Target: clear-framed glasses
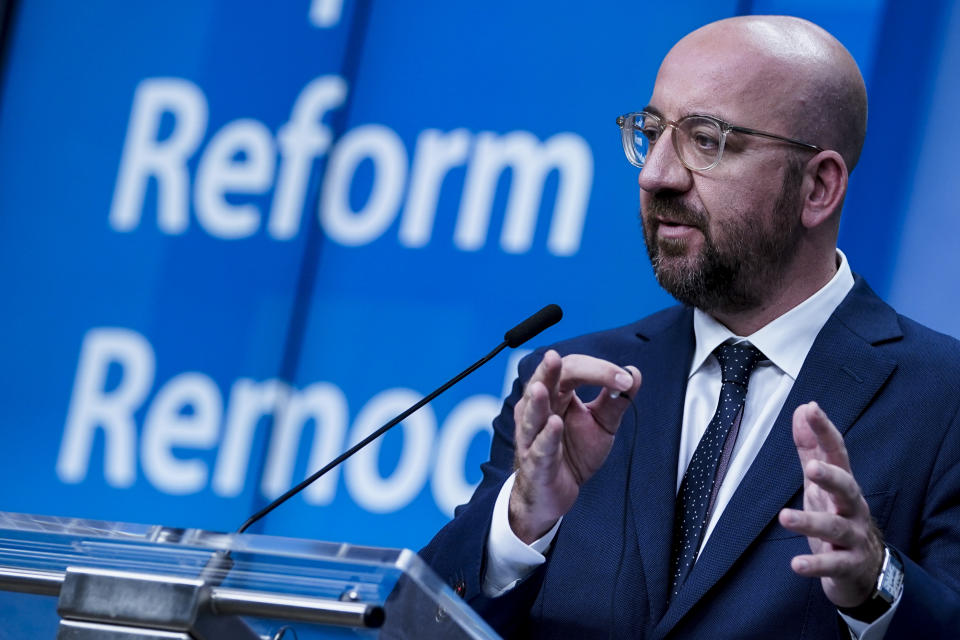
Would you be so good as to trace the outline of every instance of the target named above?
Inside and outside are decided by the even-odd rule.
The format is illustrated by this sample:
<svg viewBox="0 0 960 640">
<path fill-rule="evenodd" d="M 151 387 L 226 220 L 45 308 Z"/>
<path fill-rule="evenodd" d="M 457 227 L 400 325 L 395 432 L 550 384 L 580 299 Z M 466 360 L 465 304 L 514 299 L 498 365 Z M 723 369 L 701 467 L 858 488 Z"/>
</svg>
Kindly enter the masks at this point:
<svg viewBox="0 0 960 640">
<path fill-rule="evenodd" d="M 629 162 L 642 170 L 648 154 L 668 127 L 674 127 L 673 143 L 678 157 L 687 168 L 694 171 L 706 171 L 718 166 L 725 146 L 727 134 L 731 131 L 777 140 L 816 151 L 824 151 L 821 147 L 795 139 L 763 131 L 733 125 L 713 117 L 705 115 L 688 115 L 674 122 L 648 112 L 635 112 L 619 116 L 616 121 L 621 130 L 623 148 Z"/>
</svg>

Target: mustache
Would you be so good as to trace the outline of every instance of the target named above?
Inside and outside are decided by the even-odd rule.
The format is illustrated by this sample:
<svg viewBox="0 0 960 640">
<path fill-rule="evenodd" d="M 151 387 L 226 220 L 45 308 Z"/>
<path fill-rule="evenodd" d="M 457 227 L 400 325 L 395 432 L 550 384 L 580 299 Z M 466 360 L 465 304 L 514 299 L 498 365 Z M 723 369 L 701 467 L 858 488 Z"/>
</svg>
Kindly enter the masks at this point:
<svg viewBox="0 0 960 640">
<path fill-rule="evenodd" d="M 684 204 L 675 196 L 655 195 L 649 198 L 645 211 L 647 220 L 654 226 L 658 226 L 661 220 L 705 230 L 708 224 L 707 215 L 702 211 L 690 208 Z"/>
</svg>

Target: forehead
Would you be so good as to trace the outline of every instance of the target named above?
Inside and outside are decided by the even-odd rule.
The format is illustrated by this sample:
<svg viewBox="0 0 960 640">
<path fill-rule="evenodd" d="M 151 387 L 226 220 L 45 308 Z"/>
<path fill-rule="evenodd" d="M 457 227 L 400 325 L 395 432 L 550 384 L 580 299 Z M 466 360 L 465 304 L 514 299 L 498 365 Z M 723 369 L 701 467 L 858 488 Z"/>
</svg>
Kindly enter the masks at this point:
<svg viewBox="0 0 960 640">
<path fill-rule="evenodd" d="M 671 120 L 695 113 L 712 115 L 732 123 L 759 128 L 776 125 L 786 119 L 786 113 L 797 100 L 796 94 L 790 91 L 789 73 L 780 61 L 749 45 L 735 40 L 714 40 L 700 38 L 678 43 L 665 58 L 658 73 L 649 105 Z"/>
</svg>

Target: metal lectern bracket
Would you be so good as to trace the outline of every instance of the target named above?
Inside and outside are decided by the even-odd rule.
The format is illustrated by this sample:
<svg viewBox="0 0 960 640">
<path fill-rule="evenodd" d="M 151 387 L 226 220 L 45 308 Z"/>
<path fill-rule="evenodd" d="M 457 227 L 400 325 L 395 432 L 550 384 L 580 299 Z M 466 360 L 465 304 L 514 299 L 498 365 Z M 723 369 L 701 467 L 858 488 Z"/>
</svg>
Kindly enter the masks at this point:
<svg viewBox="0 0 960 640">
<path fill-rule="evenodd" d="M 209 586 L 203 579 L 103 569 L 69 567 L 63 576 L 57 610 L 62 620 L 57 640 L 82 640 L 97 638 L 124 640 L 140 638 L 182 638 L 186 640 L 263 640 L 240 616 L 242 615 L 285 619 L 355 628 L 378 628 L 384 623 L 383 607 L 364 603 Z"/>
<path fill-rule="evenodd" d="M 199 611 L 202 581 L 196 579 L 99 569 L 69 567 L 66 572 L 58 603 L 58 614 L 63 618 L 117 624 L 128 624 L 172 631 L 188 631 L 193 625 Z"/>
<path fill-rule="evenodd" d="M 60 593 L 57 610 L 62 620 L 57 640 L 88 638 L 194 638 L 198 640 L 213 640 L 217 638 L 229 638 L 239 640 L 261 640 L 259 636 L 238 616 L 215 616 L 207 610 L 207 590 L 200 579 L 100 569 L 70 567 L 66 571 Z"/>
</svg>

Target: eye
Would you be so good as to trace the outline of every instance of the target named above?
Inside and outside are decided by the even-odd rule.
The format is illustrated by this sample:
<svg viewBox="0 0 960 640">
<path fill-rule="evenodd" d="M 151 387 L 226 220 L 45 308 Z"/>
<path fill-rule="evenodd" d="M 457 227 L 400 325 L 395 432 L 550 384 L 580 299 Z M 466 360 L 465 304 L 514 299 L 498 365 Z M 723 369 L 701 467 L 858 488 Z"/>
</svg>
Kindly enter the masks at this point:
<svg viewBox="0 0 960 640">
<path fill-rule="evenodd" d="M 661 129 L 655 125 L 651 124 L 646 124 L 639 127 L 640 134 L 644 136 L 650 144 L 656 143 L 661 134 Z"/>
<path fill-rule="evenodd" d="M 688 137 L 697 149 L 706 152 L 716 151 L 719 147 L 720 143 L 720 131 L 715 126 L 707 125 L 700 125 L 692 128 L 688 132 Z"/>
</svg>

